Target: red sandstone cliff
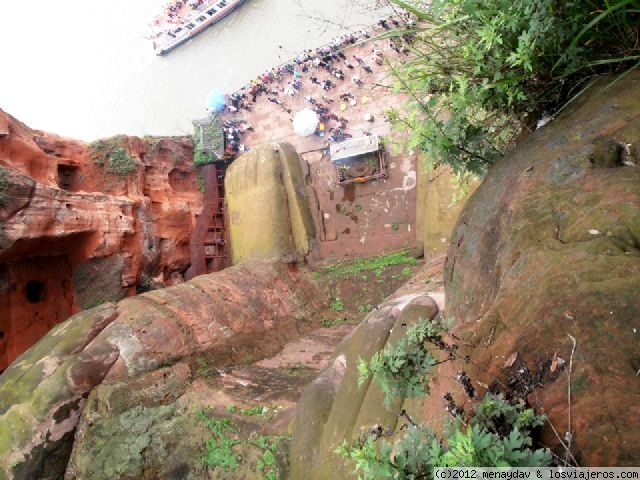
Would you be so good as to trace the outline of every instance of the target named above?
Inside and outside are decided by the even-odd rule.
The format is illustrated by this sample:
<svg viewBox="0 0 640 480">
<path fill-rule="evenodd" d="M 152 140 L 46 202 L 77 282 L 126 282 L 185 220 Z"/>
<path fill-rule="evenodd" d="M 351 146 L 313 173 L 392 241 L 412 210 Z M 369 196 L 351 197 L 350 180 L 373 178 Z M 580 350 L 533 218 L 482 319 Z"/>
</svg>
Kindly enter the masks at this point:
<svg viewBox="0 0 640 480">
<path fill-rule="evenodd" d="M 196 215 L 202 209 L 202 196 L 198 187 L 197 172 L 193 169 L 191 140 L 183 137 L 163 138 L 114 137 L 89 144 L 31 129 L 0 109 L 0 371 L 56 324 L 79 310 L 110 300 L 116 300 L 150 284 L 171 285 L 182 281 L 182 274 L 189 265 L 189 241 Z M 110 164 L 114 151 L 123 155 L 125 167 Z"/>
</svg>

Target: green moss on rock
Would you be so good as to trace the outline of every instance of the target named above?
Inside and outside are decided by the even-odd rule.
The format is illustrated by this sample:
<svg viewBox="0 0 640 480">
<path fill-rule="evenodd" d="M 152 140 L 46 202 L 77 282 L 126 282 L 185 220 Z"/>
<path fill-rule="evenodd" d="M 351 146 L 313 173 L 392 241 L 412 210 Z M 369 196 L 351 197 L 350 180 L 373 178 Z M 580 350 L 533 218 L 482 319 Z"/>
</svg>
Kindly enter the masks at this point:
<svg viewBox="0 0 640 480">
<path fill-rule="evenodd" d="M 298 156 L 293 148 L 287 144 L 262 144 L 238 159 L 229 167 L 225 180 L 226 201 L 228 207 L 229 229 L 233 264 L 237 264 L 250 259 L 275 260 L 291 260 L 307 254 L 310 248 L 309 239 L 313 237 L 313 224 Z"/>
</svg>

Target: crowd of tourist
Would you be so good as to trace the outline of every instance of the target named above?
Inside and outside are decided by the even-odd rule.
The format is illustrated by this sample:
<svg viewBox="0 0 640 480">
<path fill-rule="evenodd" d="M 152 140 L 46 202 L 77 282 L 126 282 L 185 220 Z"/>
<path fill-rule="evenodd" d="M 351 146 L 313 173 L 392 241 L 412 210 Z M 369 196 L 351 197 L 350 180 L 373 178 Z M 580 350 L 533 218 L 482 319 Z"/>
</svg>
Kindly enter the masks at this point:
<svg viewBox="0 0 640 480">
<path fill-rule="evenodd" d="M 189 5 L 192 10 L 198 10 L 205 4 L 205 0 L 174 0 L 164 6 L 164 16 L 160 16 L 154 19 L 153 25 L 159 26 L 165 22 L 177 25 L 182 25 L 188 17 L 182 10 L 185 5 Z M 161 32 L 158 32 L 154 37 L 158 37 Z"/>
<path fill-rule="evenodd" d="M 356 89 L 365 86 L 365 78 L 373 73 L 373 65 L 384 65 L 384 55 L 377 43 L 366 58 L 346 54 L 347 48 L 371 38 L 374 31 L 362 30 L 334 38 L 328 45 L 303 51 L 290 61 L 265 72 L 237 91 L 227 96 L 225 111 L 234 114 L 243 110 L 250 112 L 261 96 L 265 96 L 268 101 L 278 106 L 288 114 L 293 114 L 292 109 L 288 103 L 288 99 L 300 95 L 309 104 L 309 108 L 315 112 L 320 120 L 316 135 L 324 137 L 330 142 L 340 142 L 352 136 L 348 131 L 348 119 L 332 110 L 337 108 L 341 111 L 345 109 L 345 104 L 356 106 L 356 96 L 349 92 L 341 95 L 340 102 L 336 103 L 329 95 L 323 94 L 315 98 L 308 94 L 319 87 L 327 94 L 337 87 L 339 82 L 351 82 Z M 411 26 L 413 22 L 409 16 L 392 17 L 378 21 L 378 31 L 399 27 L 401 23 Z M 400 54 L 409 54 L 406 39 L 399 37 L 389 40 L 390 48 Z M 233 135 L 234 148 L 242 146 L 240 139 L 244 131 L 238 128 L 234 131 L 226 133 Z"/>
<path fill-rule="evenodd" d="M 253 127 L 245 120 L 239 119 L 232 119 L 223 121 L 223 133 L 225 137 L 225 149 L 224 153 L 230 155 L 234 155 L 240 152 L 245 152 L 249 150 L 245 145 L 241 143 L 241 136 L 248 131 L 253 131 Z"/>
</svg>

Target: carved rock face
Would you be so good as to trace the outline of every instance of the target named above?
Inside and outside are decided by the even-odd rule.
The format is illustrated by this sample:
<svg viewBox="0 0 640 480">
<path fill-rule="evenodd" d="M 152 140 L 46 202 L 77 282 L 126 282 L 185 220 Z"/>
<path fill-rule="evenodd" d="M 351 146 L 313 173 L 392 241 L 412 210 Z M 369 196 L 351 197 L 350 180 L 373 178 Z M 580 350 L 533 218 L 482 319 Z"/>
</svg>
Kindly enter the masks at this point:
<svg viewBox="0 0 640 480">
<path fill-rule="evenodd" d="M 314 235 L 313 223 L 299 159 L 295 149 L 288 143 L 265 143 L 239 158 L 229 167 L 225 181 L 226 199 L 228 209 L 229 227 L 233 265 L 248 259 L 294 261 L 298 258 L 302 258 L 310 251 L 310 242 Z"/>
<path fill-rule="evenodd" d="M 541 441 L 565 456 L 560 440 L 570 430 L 572 437 L 571 451 L 579 465 L 635 465 L 640 455 L 639 369 L 640 297 L 637 291 L 640 280 L 640 174 L 634 147 L 640 144 L 640 74 L 624 78 L 602 94 L 595 90 L 559 119 L 533 134 L 510 155 L 493 168 L 465 206 L 455 228 L 446 263 L 446 317 L 455 316 L 454 334 L 460 360 L 444 363 L 434 369 L 429 394 L 425 399 L 396 399 L 390 410 L 386 410 L 373 382 L 358 389 L 356 358 L 368 359 L 386 343 L 398 341 L 391 303 L 382 304 L 338 348 L 336 361 L 304 393 L 297 406 L 291 454 L 292 478 L 355 478 L 354 466 L 333 453 L 344 440 L 352 442 L 375 425 L 398 428 L 403 422 L 396 413 L 403 408 L 415 420 L 442 432 L 443 419 L 449 418 L 443 398 L 448 392 L 455 404 L 471 410 L 473 403 L 456 377 L 462 369 L 469 377 L 475 393 L 482 395 L 489 385 L 527 398 L 530 404 L 548 417 L 559 434 L 558 438 L 547 423 Z M 569 365 L 571 369 L 571 416 L 567 397 Z M 407 306 L 397 320 L 412 311 Z"/>
<path fill-rule="evenodd" d="M 530 372 L 529 386 L 518 385 L 523 394 L 540 384 L 528 397 L 533 406 L 542 406 L 561 436 L 568 430 L 573 434 L 573 451 L 581 465 L 631 465 L 639 459 L 640 430 L 636 427 L 640 421 L 639 394 L 640 342 L 640 171 L 636 149 L 640 142 L 640 75 L 634 74 L 601 91 L 607 80 L 594 87 L 579 104 L 530 137 L 492 170 L 462 211 L 453 235 L 444 272 L 449 313 L 456 317 L 458 331 L 474 344 L 469 353 L 474 360 L 472 376 L 489 385 L 497 379 L 505 385 Z M 567 425 L 569 414 L 567 375 L 574 337 L 576 341 L 571 374 L 571 426 Z M 548 445 L 558 445 L 558 438 L 548 429 L 544 439 Z M 505 368 L 505 361 L 517 353 L 518 360 Z"/>
<path fill-rule="evenodd" d="M 209 275 L 202 275 L 179 285 L 149 292 L 123 300 L 117 304 L 108 303 L 77 314 L 57 326 L 26 352 L 0 376 L 0 478 L 62 478 L 74 444 L 67 478 L 114 478 L 110 468 L 138 469 L 150 459 L 141 453 L 147 446 L 154 447 L 153 462 L 144 478 L 166 478 L 152 473 L 154 468 L 168 467 L 164 462 L 171 458 L 171 466 L 180 469 L 185 462 L 193 468 L 203 469 L 200 454 L 187 455 L 182 437 L 190 437 L 190 430 L 202 432 L 201 423 L 192 416 L 188 425 L 181 421 L 179 413 L 186 407 L 176 399 L 190 392 L 197 398 L 198 385 L 193 382 L 195 377 L 218 378 L 217 369 L 250 355 L 255 360 L 274 354 L 306 328 L 298 319 L 308 318 L 321 308 L 325 298 L 306 274 L 291 272 L 284 266 L 251 262 Z M 204 445 L 206 440 L 198 437 L 193 440 L 193 452 Z M 203 369 L 214 373 L 198 373 Z"/>
<path fill-rule="evenodd" d="M 179 282 L 189 263 L 188 246 L 196 214 L 202 209 L 202 199 L 192 161 L 192 142 L 186 138 L 144 138 L 120 136 L 99 140 L 90 144 L 30 129 L 0 110 L 0 250 L 0 371 L 54 326 L 78 311 L 134 293 L 139 285 L 171 285 Z M 118 151 L 127 168 L 110 165 L 110 155 Z"/>
</svg>

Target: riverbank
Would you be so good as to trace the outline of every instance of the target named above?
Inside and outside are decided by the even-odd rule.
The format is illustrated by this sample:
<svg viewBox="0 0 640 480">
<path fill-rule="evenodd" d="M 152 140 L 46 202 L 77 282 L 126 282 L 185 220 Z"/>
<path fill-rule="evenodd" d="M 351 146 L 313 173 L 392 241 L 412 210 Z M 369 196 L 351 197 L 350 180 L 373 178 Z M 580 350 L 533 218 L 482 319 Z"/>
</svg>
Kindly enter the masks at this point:
<svg viewBox="0 0 640 480">
<path fill-rule="evenodd" d="M 351 9 L 344 20 L 344 26 L 320 23 L 319 17 L 344 19 L 344 0 L 329 0 L 319 3 L 312 0 L 251 0 L 226 18 L 167 56 L 156 57 L 149 39 L 149 23 L 161 10 L 167 0 L 141 0 L 133 3 L 122 0 L 105 3 L 83 4 L 81 10 L 73 3 L 36 0 L 30 3 L 30 35 L 24 37 L 20 23 L 12 20 L 24 16 L 24 7 L 17 3 L 7 3 L 0 38 L 4 44 L 17 44 L 3 53 L 3 66 L 8 72 L 19 71 L 21 75 L 5 75 L 0 92 L 0 107 L 34 128 L 88 141 L 119 134 L 164 136 L 189 135 L 191 131 L 190 119 L 202 115 L 202 100 L 213 86 L 229 91 L 238 88 L 248 79 L 288 57 L 289 53 L 304 48 L 314 48 L 325 43 L 337 33 L 373 23 L 381 16 L 380 12 Z M 77 21 L 80 11 L 85 19 L 99 19 L 99 21 Z"/>
<path fill-rule="evenodd" d="M 403 95 L 392 90 L 392 66 L 409 58 L 404 40 L 377 38 L 394 24 L 389 21 L 385 25 L 379 24 L 373 28 L 336 38 L 326 46 L 302 52 L 288 62 L 268 70 L 238 91 L 229 95 L 226 109 L 221 118 L 228 124 L 242 122 L 251 126 L 237 141 L 241 152 L 264 142 L 287 142 L 293 145 L 301 157 L 307 180 L 307 188 L 315 224 L 318 248 L 314 255 L 317 261 L 359 257 L 383 252 L 416 247 L 416 213 L 417 157 L 412 153 L 398 152 L 388 144 L 383 148 L 387 177 L 368 182 L 342 186 L 338 184 L 335 165 L 331 161 L 329 146 L 335 141 L 371 135 L 392 138 L 391 124 L 386 121 L 385 111 L 402 105 L 405 100 Z M 306 108 L 315 110 L 322 122 L 317 134 L 304 137 L 295 134 L 292 124 L 295 113 Z"/>
</svg>

